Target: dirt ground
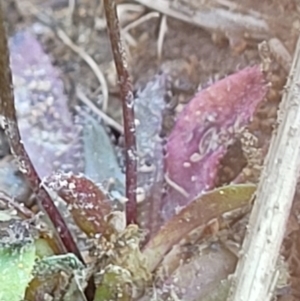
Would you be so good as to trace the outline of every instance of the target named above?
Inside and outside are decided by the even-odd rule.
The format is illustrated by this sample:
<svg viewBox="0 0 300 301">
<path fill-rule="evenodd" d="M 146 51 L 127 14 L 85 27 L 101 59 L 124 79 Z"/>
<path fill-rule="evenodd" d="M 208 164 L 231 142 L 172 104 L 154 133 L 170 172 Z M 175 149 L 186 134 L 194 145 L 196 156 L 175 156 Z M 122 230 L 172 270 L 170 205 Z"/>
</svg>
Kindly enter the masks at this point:
<svg viewBox="0 0 300 301">
<path fill-rule="evenodd" d="M 141 88 L 156 74 L 161 71 L 168 73 L 172 78 L 171 92 L 177 105 L 174 111 L 165 120 L 166 131 L 170 130 L 177 112 L 181 110 L 184 103 L 188 102 L 197 90 L 244 67 L 261 63 L 261 56 L 258 50 L 258 44 L 263 41 L 252 39 L 245 41 L 238 33 L 230 34 L 230 40 L 226 38 L 227 32 L 214 32 L 171 17 L 167 17 L 167 28 L 162 45 L 161 58 L 158 54 L 158 40 L 162 30 L 163 14 L 158 15 L 130 29 L 124 37 L 127 53 L 129 68 L 135 89 Z M 78 53 L 74 52 L 57 34 L 56 27 L 60 28 L 86 53 L 91 56 L 105 76 L 108 85 L 109 99 L 106 114 L 121 124 L 122 116 L 115 70 L 105 24 L 103 8 L 100 1 L 79 0 L 74 11 L 70 9 L 71 1 L 63 0 L 24 0 L 20 1 L 5 1 L 7 21 L 10 35 L 28 27 L 36 33 L 45 50 L 53 59 L 53 64 L 61 70 L 70 107 L 74 108 L 81 102 L 76 95 L 76 88 L 80 87 L 92 102 L 96 103 L 100 109 L 104 105 L 99 82 L 95 74 Z M 300 28 L 300 6 L 297 0 L 254 0 L 234 1 L 239 4 L 236 11 L 240 12 L 253 10 L 260 13 L 269 23 L 271 30 L 268 38 L 277 37 L 292 57 L 293 51 Z M 270 83 L 270 89 L 266 100 L 260 106 L 248 130 L 257 138 L 257 149 L 262 150 L 256 159 L 261 163 L 266 152 L 273 128 L 276 124 L 276 116 L 287 74 L 279 55 L 275 52 L 271 58 L 268 79 Z M 295 200 L 283 249 L 283 253 L 289 263 L 292 287 L 292 291 L 288 293 L 284 292 L 280 300 L 300 300 L 300 228 L 299 224 L 300 208 L 300 185 Z M 248 163 L 245 153 L 243 141 L 238 140 L 229 150 L 220 167 L 218 185 L 228 183 L 235 178 Z M 121 25 L 123 29 L 136 20 L 153 11 L 135 1 L 119 1 Z M 257 183 L 259 174 L 254 172 L 251 164 L 245 177 Z M 197 0 L 182 0 L 182 4 L 187 1 L 190 8 L 197 10 Z M 119 133 L 112 131 L 118 139 Z M 50 17 L 45 19 L 44 14 Z"/>
</svg>

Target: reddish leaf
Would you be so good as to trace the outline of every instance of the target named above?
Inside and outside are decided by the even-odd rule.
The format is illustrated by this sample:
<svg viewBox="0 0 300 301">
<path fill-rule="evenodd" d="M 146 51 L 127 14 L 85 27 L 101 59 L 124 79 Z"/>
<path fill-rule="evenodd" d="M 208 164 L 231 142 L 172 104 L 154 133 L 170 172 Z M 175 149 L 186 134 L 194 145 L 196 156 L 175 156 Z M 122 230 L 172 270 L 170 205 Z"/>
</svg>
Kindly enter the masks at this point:
<svg viewBox="0 0 300 301">
<path fill-rule="evenodd" d="M 68 204 L 68 208 L 73 216 L 74 220 L 81 230 L 85 232 L 89 236 L 93 236 L 98 233 L 105 235 L 109 234 L 111 229 L 107 221 L 107 217 L 111 211 L 111 206 L 109 201 L 101 190 L 91 181 L 82 176 L 67 174 L 56 173 L 45 180 L 44 184 L 55 192 Z"/>
<path fill-rule="evenodd" d="M 176 210 L 192 201 L 194 197 L 207 190 L 213 187 L 218 169 L 219 161 L 224 155 L 227 149 L 241 129 L 247 125 L 254 113 L 257 106 L 263 99 L 267 90 L 265 83 L 263 74 L 258 66 L 245 68 L 245 69 L 225 78 L 217 82 L 211 86 L 201 91 L 192 99 L 179 116 L 174 128 L 167 141 L 165 162 L 166 170 L 166 179 L 169 185 L 167 195 L 164 201 L 163 214 L 165 218 L 169 218 L 174 214 Z"/>
</svg>

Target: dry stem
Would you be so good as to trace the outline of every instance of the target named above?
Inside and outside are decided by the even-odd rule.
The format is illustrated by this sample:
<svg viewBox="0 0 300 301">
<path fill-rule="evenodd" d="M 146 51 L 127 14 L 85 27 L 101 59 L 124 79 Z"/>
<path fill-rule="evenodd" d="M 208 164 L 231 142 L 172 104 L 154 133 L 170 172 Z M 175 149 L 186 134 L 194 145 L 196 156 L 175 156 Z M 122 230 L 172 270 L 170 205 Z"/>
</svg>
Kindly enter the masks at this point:
<svg viewBox="0 0 300 301">
<path fill-rule="evenodd" d="M 119 81 L 122 102 L 123 112 L 125 140 L 126 154 L 126 196 L 128 200 L 126 207 L 126 211 L 127 223 L 136 222 L 136 196 L 137 174 L 137 159 L 136 148 L 134 108 L 134 99 L 132 86 L 127 68 L 127 63 L 125 57 L 125 52 L 122 45 L 121 40 L 119 24 L 117 16 L 115 0 L 104 0 L 104 5 L 106 14 L 107 24 L 111 44 L 115 63 Z"/>
<path fill-rule="evenodd" d="M 276 271 L 276 265 L 284 235 L 286 223 L 288 219 L 295 191 L 300 168 L 300 56 L 300 38 L 299 38 L 287 84 L 280 108 L 278 120 L 278 129 L 274 132 L 268 154 L 265 160 L 265 164 L 258 187 L 256 201 L 252 211 L 247 234 L 243 245 L 241 257 L 236 270 L 229 299 L 231 301 L 239 301 L 243 300 L 252 301 L 271 300 L 278 275 L 278 271 Z"/>
</svg>

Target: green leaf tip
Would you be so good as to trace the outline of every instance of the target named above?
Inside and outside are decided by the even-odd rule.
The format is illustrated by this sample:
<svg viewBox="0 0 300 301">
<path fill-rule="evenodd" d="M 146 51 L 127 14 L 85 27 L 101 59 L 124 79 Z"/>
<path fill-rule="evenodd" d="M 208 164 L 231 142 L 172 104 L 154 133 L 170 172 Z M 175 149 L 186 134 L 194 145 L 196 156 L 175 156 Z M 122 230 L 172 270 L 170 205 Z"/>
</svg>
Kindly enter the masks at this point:
<svg viewBox="0 0 300 301">
<path fill-rule="evenodd" d="M 35 245 L 33 240 L 29 233 L 25 223 L 12 220 L 6 223 L 2 222 L 0 224 L 0 268 L 1 266 L 0 275 L 0 301 L 19 301 L 23 299 L 28 285 L 32 278 L 32 272 L 35 261 Z"/>
</svg>

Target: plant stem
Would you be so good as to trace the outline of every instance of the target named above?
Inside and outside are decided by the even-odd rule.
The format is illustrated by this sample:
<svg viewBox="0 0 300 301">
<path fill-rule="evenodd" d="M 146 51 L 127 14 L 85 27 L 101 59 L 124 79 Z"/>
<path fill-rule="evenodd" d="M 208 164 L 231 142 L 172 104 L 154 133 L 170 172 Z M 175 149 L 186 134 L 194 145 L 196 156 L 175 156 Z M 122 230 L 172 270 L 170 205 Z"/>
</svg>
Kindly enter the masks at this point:
<svg viewBox="0 0 300 301">
<path fill-rule="evenodd" d="M 250 218 L 247 234 L 245 238 L 239 262 L 234 276 L 229 301 L 236 301 L 245 300 L 250 301 L 271 300 L 275 289 L 279 273 L 276 267 L 281 245 L 284 237 L 286 225 L 293 200 L 300 168 L 300 60 L 300 36 L 294 56 L 294 60 L 289 75 L 287 83 L 278 115 L 278 128 L 274 131 L 268 154 L 265 160 L 265 164 L 258 187 L 256 200 Z"/>
<path fill-rule="evenodd" d="M 117 16 L 116 5 L 114 0 L 104 0 L 104 4 L 106 15 L 108 31 L 117 72 L 120 88 L 123 112 L 125 140 L 126 154 L 126 196 L 128 200 L 126 207 L 126 211 L 127 223 L 135 223 L 136 221 L 137 210 L 136 199 L 137 171 L 137 153 L 136 148 L 134 106 L 134 98 L 132 85 L 127 68 L 127 64 L 125 56 L 125 52 L 121 40 L 118 17 Z"/>
<path fill-rule="evenodd" d="M 12 75 L 9 62 L 9 50 L 8 50 L 6 34 L 4 25 L 2 5 L 0 0 L 0 111 L 2 116 L 3 114 L 5 131 L 9 141 L 11 150 L 18 162 L 20 171 L 25 174 L 31 188 L 36 195 L 42 207 L 48 215 L 54 226 L 58 231 L 59 236 L 66 250 L 75 254 L 78 258 L 82 260 L 81 255 L 65 222 L 60 213 L 54 204 L 51 198 L 45 189 L 41 184 L 41 181 L 26 151 L 22 142 L 18 126 L 14 102 Z"/>
</svg>

